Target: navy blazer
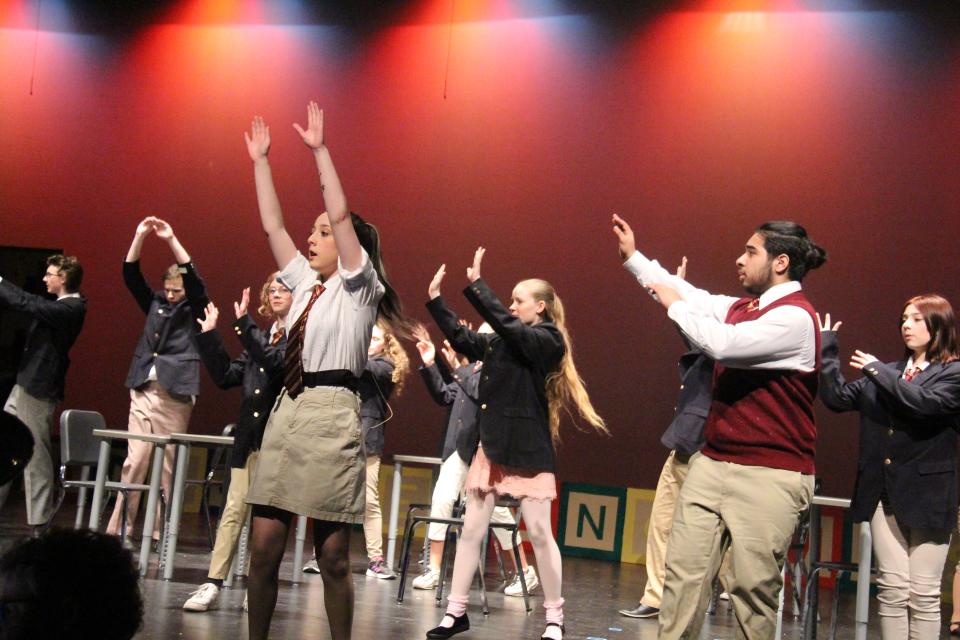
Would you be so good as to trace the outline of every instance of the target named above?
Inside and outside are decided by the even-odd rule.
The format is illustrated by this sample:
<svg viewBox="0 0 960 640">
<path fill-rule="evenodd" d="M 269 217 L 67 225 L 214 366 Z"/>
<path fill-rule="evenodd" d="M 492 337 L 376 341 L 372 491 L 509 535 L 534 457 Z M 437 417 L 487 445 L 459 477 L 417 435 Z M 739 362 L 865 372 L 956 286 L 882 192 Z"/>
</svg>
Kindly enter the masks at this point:
<svg viewBox="0 0 960 640">
<path fill-rule="evenodd" d="M 932 363 L 909 383 L 900 377 L 907 361 L 884 364 L 876 361 L 863 368 L 864 378 L 847 383 L 841 374 L 836 332 L 822 332 L 822 360 L 820 396 L 826 407 L 838 412 L 856 410 L 860 412 L 860 449 L 856 482 L 850 511 L 855 522 L 871 520 L 885 488 L 898 524 L 910 527 L 949 530 L 955 528 L 958 508 L 957 481 L 957 429 L 960 425 L 960 362 Z"/>
<path fill-rule="evenodd" d="M 384 447 L 384 427 L 389 411 L 388 400 L 395 386 L 392 377 L 395 367 L 394 363 L 382 354 L 368 359 L 358 383 L 358 393 L 361 402 L 360 415 L 366 455 L 381 455 Z"/>
<path fill-rule="evenodd" d="M 26 292 L 5 278 L 0 283 L 0 306 L 29 314 L 34 318 L 28 332 L 17 375 L 17 383 L 34 397 L 58 402 L 63 399 L 66 373 L 70 363 L 68 353 L 81 331 L 86 313 L 86 299 L 82 297 L 69 297 L 53 300 Z"/>
<path fill-rule="evenodd" d="M 226 349 L 219 333 L 215 330 L 196 334 L 196 343 L 202 360 L 215 384 L 222 389 L 242 386 L 243 393 L 241 407 L 234 434 L 234 445 L 230 451 L 229 465 L 234 468 L 243 468 L 251 451 L 260 450 L 264 432 L 273 404 L 283 387 L 284 370 L 283 361 L 286 337 L 285 333 L 277 344 L 273 345 L 269 331 L 262 331 L 250 315 L 246 314 L 234 323 L 232 328 L 245 348 L 237 359 L 232 359 Z"/>
<path fill-rule="evenodd" d="M 441 296 L 429 301 L 426 306 L 456 351 L 473 360 L 482 360 L 484 364 L 479 385 L 479 410 L 478 426 L 484 453 L 492 461 L 502 465 L 531 470 L 553 472 L 555 468 L 555 454 L 549 428 L 549 414 L 546 393 L 546 377 L 558 370 L 565 350 L 562 334 L 553 322 L 543 321 L 535 325 L 526 325 L 508 311 L 482 279 L 478 279 L 464 290 L 464 295 L 494 330 L 495 334 L 479 334 L 459 325 L 457 315 L 447 308 Z"/>
<path fill-rule="evenodd" d="M 477 426 L 478 405 L 476 401 L 481 373 L 474 362 L 457 368 L 453 373 L 449 382 L 445 380 L 443 374 L 447 368 L 438 361 L 428 367 L 422 367 L 420 371 L 432 398 L 439 404 L 450 408 L 441 456 L 445 460 L 455 452 L 467 465 L 471 462 L 479 443 L 479 432 Z"/>
<path fill-rule="evenodd" d="M 675 417 L 662 437 L 661 442 L 668 448 L 684 456 L 689 456 L 701 449 L 705 443 L 704 428 L 711 404 L 714 361 L 701 351 L 694 348 L 682 355 L 678 364 L 681 382 L 680 391 L 675 411 Z"/>
<path fill-rule="evenodd" d="M 196 320 L 202 317 L 209 301 L 204 285 L 192 263 L 179 266 L 187 298 L 172 306 L 167 300 L 163 292 L 152 291 L 141 273 L 139 261 L 123 263 L 124 282 L 146 317 L 144 329 L 136 348 L 125 384 L 128 388 L 137 389 L 145 385 L 151 366 L 156 365 L 157 382 L 172 395 L 195 396 L 199 394 L 199 372 L 200 358 L 195 342 L 198 325 Z"/>
</svg>

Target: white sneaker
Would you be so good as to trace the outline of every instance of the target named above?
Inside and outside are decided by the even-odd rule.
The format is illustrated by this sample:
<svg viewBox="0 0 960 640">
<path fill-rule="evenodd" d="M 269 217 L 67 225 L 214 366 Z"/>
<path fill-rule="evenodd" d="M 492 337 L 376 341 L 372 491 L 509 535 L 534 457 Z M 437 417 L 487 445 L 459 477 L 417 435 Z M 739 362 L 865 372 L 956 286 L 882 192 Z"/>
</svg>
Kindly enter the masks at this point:
<svg viewBox="0 0 960 640">
<path fill-rule="evenodd" d="M 221 589 L 214 584 L 209 582 L 201 585 L 198 589 L 191 593 L 189 598 L 183 606 L 183 609 L 188 611 L 203 612 L 213 608 Z"/>
<path fill-rule="evenodd" d="M 320 570 L 316 559 L 313 559 L 303 566 L 302 571 L 305 573 L 316 574 L 320 574 Z"/>
<path fill-rule="evenodd" d="M 439 582 L 439 569 L 429 568 L 425 572 L 413 580 L 412 584 L 415 589 L 430 590 L 436 588 Z"/>
<path fill-rule="evenodd" d="M 527 591 L 529 593 L 539 585 L 539 579 L 533 566 L 528 566 L 523 573 Z M 503 594 L 510 596 L 523 596 L 523 591 L 519 574 L 514 577 L 514 580 L 505 589 Z"/>
<path fill-rule="evenodd" d="M 248 593 L 245 593 L 245 596 L 242 605 L 242 609 L 245 613 L 249 611 L 248 606 Z"/>
</svg>

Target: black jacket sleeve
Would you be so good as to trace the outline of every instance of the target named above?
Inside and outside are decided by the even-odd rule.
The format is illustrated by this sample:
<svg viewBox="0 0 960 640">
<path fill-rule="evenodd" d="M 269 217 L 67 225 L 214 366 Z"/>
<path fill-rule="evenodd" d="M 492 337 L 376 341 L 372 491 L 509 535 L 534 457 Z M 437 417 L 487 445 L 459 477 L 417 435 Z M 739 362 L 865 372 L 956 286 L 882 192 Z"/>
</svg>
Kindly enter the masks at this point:
<svg viewBox="0 0 960 640">
<path fill-rule="evenodd" d="M 459 324 L 458 317 L 446 305 L 442 297 L 438 297 L 429 301 L 426 306 L 440 329 L 448 339 L 455 350 L 464 355 L 470 360 L 481 360 L 485 350 L 489 343 L 489 336 L 479 334 Z"/>
<path fill-rule="evenodd" d="M 200 319 L 204 317 L 206 307 L 209 302 L 204 282 L 199 275 L 193 263 L 179 264 L 179 267 L 184 286 L 185 294 L 191 310 L 192 314 L 195 319 Z"/>
<path fill-rule="evenodd" d="M 483 280 L 478 279 L 465 289 L 464 293 L 468 300 L 493 329 L 495 333 L 501 337 L 514 353 L 518 354 L 529 363 L 548 365 L 559 361 L 565 349 L 562 335 L 555 325 L 527 325 L 509 312 Z"/>
<path fill-rule="evenodd" d="M 0 283 L 0 306 L 27 313 L 44 323 L 52 327 L 59 328 L 72 327 L 77 323 L 78 309 L 57 301 L 26 292 L 5 278 Z"/>
<path fill-rule="evenodd" d="M 846 382 L 840 370 L 841 366 L 838 353 L 839 349 L 837 333 L 833 331 L 823 331 L 821 335 L 821 367 L 819 393 L 824 405 L 835 412 L 843 412 L 859 409 L 861 396 L 866 382 L 865 377 L 851 383 Z"/>
<path fill-rule="evenodd" d="M 132 262 L 123 262 L 123 278 L 126 286 L 143 312 L 147 314 L 155 297 L 155 293 L 151 290 L 140 269 L 140 260 Z"/>
<path fill-rule="evenodd" d="M 888 398 L 907 411 L 920 416 L 935 416 L 960 413 L 960 362 L 952 362 L 943 367 L 943 371 L 931 383 L 921 384 L 904 380 L 895 366 L 874 361 L 863 368 L 866 379 L 877 385 Z"/>
<path fill-rule="evenodd" d="M 248 313 L 234 322 L 234 330 L 247 353 L 251 359 L 257 362 L 271 375 L 282 370 L 284 362 L 285 344 L 285 337 L 276 345 L 271 344 L 269 332 L 261 329 Z"/>
<path fill-rule="evenodd" d="M 421 376 L 426 384 L 427 390 L 431 397 L 438 405 L 447 406 L 453 403 L 455 396 L 455 383 L 448 383 L 443 381 L 437 362 L 432 365 L 419 368 Z"/>
<path fill-rule="evenodd" d="M 242 385 L 243 381 L 244 368 L 248 356 L 246 350 L 236 359 L 231 360 L 230 355 L 226 350 L 219 332 L 213 330 L 196 334 L 196 342 L 201 358 L 215 384 L 223 390 Z"/>
</svg>

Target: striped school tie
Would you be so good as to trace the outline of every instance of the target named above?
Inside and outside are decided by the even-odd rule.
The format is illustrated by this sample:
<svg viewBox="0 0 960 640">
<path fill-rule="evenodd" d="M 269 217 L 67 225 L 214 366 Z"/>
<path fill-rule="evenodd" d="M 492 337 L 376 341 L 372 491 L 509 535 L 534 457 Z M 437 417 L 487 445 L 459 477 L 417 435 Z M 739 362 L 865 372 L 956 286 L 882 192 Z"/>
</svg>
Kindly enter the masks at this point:
<svg viewBox="0 0 960 640">
<path fill-rule="evenodd" d="M 322 284 L 317 283 L 306 307 L 296 322 L 291 328 L 287 336 L 287 341 L 284 359 L 284 385 L 290 395 L 293 399 L 304 390 L 303 377 L 303 368 L 302 355 L 305 327 L 310 310 L 325 288 Z"/>
</svg>

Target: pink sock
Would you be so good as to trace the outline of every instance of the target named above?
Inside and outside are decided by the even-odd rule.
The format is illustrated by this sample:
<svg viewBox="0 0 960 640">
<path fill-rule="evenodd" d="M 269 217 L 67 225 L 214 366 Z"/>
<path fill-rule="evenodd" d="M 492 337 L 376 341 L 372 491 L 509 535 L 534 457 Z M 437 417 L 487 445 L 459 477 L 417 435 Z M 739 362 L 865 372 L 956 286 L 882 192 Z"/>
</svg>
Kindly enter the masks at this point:
<svg viewBox="0 0 960 640">
<path fill-rule="evenodd" d="M 564 599 L 561 599 L 551 602 L 544 602 L 545 616 L 547 623 L 555 623 L 563 626 L 564 619 L 563 612 Z"/>
<path fill-rule="evenodd" d="M 453 596 L 448 597 L 448 605 L 444 617 L 439 626 L 444 627 L 452 627 L 454 622 L 452 618 L 458 618 L 466 613 L 469 597 Z"/>
</svg>

